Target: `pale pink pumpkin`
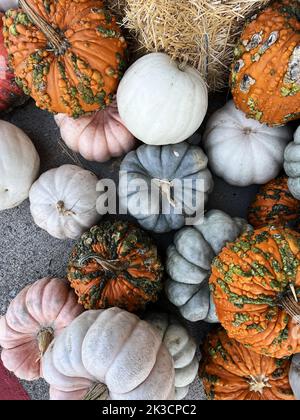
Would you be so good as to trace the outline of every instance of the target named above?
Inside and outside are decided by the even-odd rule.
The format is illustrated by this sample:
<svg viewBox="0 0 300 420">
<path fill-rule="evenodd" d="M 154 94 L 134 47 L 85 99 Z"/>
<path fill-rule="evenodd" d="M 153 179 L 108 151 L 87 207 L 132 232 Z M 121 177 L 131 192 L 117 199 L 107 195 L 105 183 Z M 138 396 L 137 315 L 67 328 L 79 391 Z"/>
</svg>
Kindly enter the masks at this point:
<svg viewBox="0 0 300 420">
<path fill-rule="evenodd" d="M 62 139 L 71 150 L 82 155 L 86 159 L 91 161 L 104 162 L 114 157 L 122 156 L 134 148 L 135 144 L 134 136 L 126 128 L 119 115 L 117 103 L 113 102 L 110 106 L 91 115 L 85 116 L 75 119 L 64 114 L 59 114 L 55 116 L 55 120 L 60 129 Z"/>
<path fill-rule="evenodd" d="M 53 339 L 83 311 L 82 306 L 78 304 L 76 296 L 65 280 L 54 278 L 44 278 L 24 288 L 9 305 L 6 315 L 0 318 L 0 345 L 2 348 L 1 358 L 5 367 L 21 379 L 28 380 L 34 380 L 40 377 L 40 359 Z"/>
</svg>

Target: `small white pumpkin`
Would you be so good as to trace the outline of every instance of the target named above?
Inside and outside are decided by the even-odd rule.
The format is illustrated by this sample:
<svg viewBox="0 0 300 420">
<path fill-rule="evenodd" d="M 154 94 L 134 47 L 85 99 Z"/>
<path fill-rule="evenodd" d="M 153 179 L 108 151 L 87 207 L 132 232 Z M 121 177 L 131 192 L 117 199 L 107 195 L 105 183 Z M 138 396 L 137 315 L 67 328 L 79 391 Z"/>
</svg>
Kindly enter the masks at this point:
<svg viewBox="0 0 300 420">
<path fill-rule="evenodd" d="M 195 340 L 190 335 L 187 329 L 174 317 L 168 314 L 160 312 L 154 312 L 146 315 L 145 320 L 157 328 L 161 336 L 163 341 L 173 358 L 175 371 L 175 398 L 178 400 L 185 398 L 188 393 L 191 384 L 197 376 L 199 365 L 196 355 L 197 347 Z"/>
<path fill-rule="evenodd" d="M 0 3 L 0 11 L 4 12 L 11 8 L 13 9 L 18 8 L 18 0 L 1 0 Z"/>
<path fill-rule="evenodd" d="M 291 366 L 290 365 L 289 379 L 290 385 L 297 400 L 300 400 L 300 354 L 295 354 L 292 359 Z"/>
<path fill-rule="evenodd" d="M 222 178 L 231 185 L 242 187 L 248 186 L 252 184 L 265 184 L 278 175 L 283 165 L 284 150 L 291 137 L 291 132 L 289 128 L 285 127 L 278 127 L 272 128 L 262 124 L 253 119 L 247 119 L 244 113 L 235 108 L 234 102 L 230 101 L 221 109 L 212 115 L 208 122 L 204 136 L 204 147 L 208 155 L 210 167 L 213 173 Z"/>
<path fill-rule="evenodd" d="M 300 128 L 299 126 L 294 135 L 294 142 L 291 142 L 287 147 L 285 151 L 284 162 L 284 168 L 286 173 L 289 177 L 288 183 L 289 189 L 292 194 L 296 199 L 300 200 Z"/>
<path fill-rule="evenodd" d="M 217 323 L 218 319 L 215 310 L 215 306 L 209 290 L 208 281 L 210 275 L 212 259 L 220 252 L 227 242 L 232 242 L 246 230 L 251 228 L 244 219 L 236 218 L 232 218 L 225 213 L 219 210 L 212 210 L 207 212 L 201 224 L 198 224 L 193 227 L 186 227 L 180 230 L 174 237 L 174 243 L 167 249 L 167 256 L 166 269 L 170 277 L 167 281 L 165 287 L 166 294 L 169 300 L 177 307 L 184 318 L 192 322 L 203 320 L 210 323 Z"/>
<path fill-rule="evenodd" d="M 10 209 L 19 205 L 28 197 L 30 188 L 38 174 L 40 164 L 40 160 L 37 152 L 33 144 L 27 135 L 19 128 L 5 121 L 0 121 L 0 210 Z"/>
<path fill-rule="evenodd" d="M 59 239 L 77 239 L 84 232 L 98 221 L 101 217 L 96 208 L 96 203 L 100 194 L 97 190 L 98 178 L 91 172 L 74 165 L 65 165 L 50 170 L 43 174 L 33 185 L 30 191 L 30 210 L 35 223 L 41 228 L 45 230 L 51 235 Z"/>
<path fill-rule="evenodd" d="M 182 68 L 165 53 L 151 53 L 137 60 L 126 72 L 120 83 L 117 94 L 117 99 L 120 115 L 126 126 L 133 135 L 144 143 L 152 145 L 163 145 L 179 143 L 187 139 L 197 131 L 206 115 L 208 104 L 208 94 L 206 86 L 199 72 L 195 69 L 189 66 Z"/>
<path fill-rule="evenodd" d="M 50 384 L 50 398 L 61 400 L 93 399 L 132 400 L 164 400 L 173 399 L 175 390 L 174 384 L 175 376 L 172 357 L 163 343 L 160 334 L 147 322 L 141 320 L 135 315 L 115 307 L 106 310 L 86 311 L 77 318 L 51 343 L 42 360 L 42 371 L 44 379 Z M 101 397 L 97 392 L 100 387 L 100 392 L 106 394 Z"/>
</svg>

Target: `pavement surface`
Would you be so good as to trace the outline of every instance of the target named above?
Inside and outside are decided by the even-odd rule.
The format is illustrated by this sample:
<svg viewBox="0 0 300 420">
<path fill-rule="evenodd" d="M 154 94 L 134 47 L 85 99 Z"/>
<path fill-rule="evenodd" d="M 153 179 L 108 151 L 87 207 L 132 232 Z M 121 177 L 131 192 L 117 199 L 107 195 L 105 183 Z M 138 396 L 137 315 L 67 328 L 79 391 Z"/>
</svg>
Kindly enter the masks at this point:
<svg viewBox="0 0 300 420">
<path fill-rule="evenodd" d="M 49 276 L 65 277 L 68 256 L 75 242 L 57 240 L 37 227 L 33 221 L 29 209 L 29 202 L 27 200 L 18 207 L 12 210 L 0 212 L 0 315 L 4 314 L 10 302 L 24 286 L 42 277 Z M 34 143 L 41 159 L 41 173 L 49 169 L 68 163 L 74 163 L 72 156 L 61 146 L 59 132 L 52 115 L 35 107 L 33 101 L 29 101 L 26 105 L 0 117 L 16 125 L 25 131 Z M 245 188 L 234 188 L 227 185 L 220 179 L 215 179 L 215 188 L 209 200 L 208 208 L 214 208 L 224 210 L 232 216 L 246 217 L 248 206 L 257 190 L 256 186 Z M 118 171 L 121 159 L 116 159 L 104 164 L 91 163 L 81 159 L 82 166 L 94 172 L 100 177 L 118 179 Z M 32 383 L 22 382 L 32 399 L 41 400 L 48 399 L 48 387 L 42 379 Z M 204 323 L 188 324 L 191 332 L 200 344 L 208 329 L 208 325 Z M 162 256 L 173 237 L 173 233 L 163 235 L 154 235 Z M 198 378 L 191 388 L 188 399 L 205 399 L 201 383 Z M 226 95 L 217 95 L 211 98 L 209 114 L 224 104 L 226 99 Z M 157 305 L 166 306 L 162 301 Z"/>
</svg>

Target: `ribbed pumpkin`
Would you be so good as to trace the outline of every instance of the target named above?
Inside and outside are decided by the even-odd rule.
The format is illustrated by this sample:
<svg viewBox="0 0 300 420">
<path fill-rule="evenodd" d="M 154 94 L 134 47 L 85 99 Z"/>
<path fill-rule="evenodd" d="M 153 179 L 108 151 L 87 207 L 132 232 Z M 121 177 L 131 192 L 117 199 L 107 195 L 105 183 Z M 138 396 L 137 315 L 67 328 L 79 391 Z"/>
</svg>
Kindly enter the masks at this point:
<svg viewBox="0 0 300 420">
<path fill-rule="evenodd" d="M 19 4 L 23 9 L 7 11 L 4 21 L 4 36 L 13 67 L 19 84 L 25 92 L 34 98 L 38 107 L 57 113 L 63 113 L 76 117 L 88 112 L 103 108 L 112 101 L 115 92 L 120 78 L 125 68 L 124 54 L 126 49 L 126 43 L 117 24 L 115 19 L 103 6 L 102 0 L 78 0 L 74 1 L 58 0 L 20 0 Z"/>
<path fill-rule="evenodd" d="M 300 3 L 296 0 L 282 0 L 284 1 L 272 4 L 255 19 L 250 22 L 243 31 L 240 41 L 235 50 L 235 58 L 232 68 L 231 80 L 233 97 L 236 105 L 251 118 L 255 118 L 262 123 L 266 123 L 270 125 L 282 125 L 291 120 L 299 119 L 300 115 L 299 105 L 300 101 L 300 61 L 299 57 L 300 51 Z"/>
<path fill-rule="evenodd" d="M 260 355 L 246 348 L 234 340 L 230 339 L 224 330 L 220 329 L 209 335 L 204 347 L 204 358 L 200 373 L 203 379 L 203 383 L 208 399 L 213 400 L 294 400 L 295 398 L 289 383 L 289 374 L 290 360 L 280 360 Z"/>
<path fill-rule="evenodd" d="M 291 226 L 296 225 L 297 219 L 299 222 L 300 214 L 300 202 L 293 197 L 288 188 L 288 178 L 285 176 L 281 176 L 262 186 L 259 191 L 249 209 L 248 218 L 250 224 L 255 228 L 260 228 L 270 224 L 278 226 Z"/>
<path fill-rule="evenodd" d="M 300 351 L 300 327 L 298 323 L 300 319 L 300 306 L 296 301 L 300 295 L 300 234 L 288 229 L 269 226 L 252 232 L 248 232 L 241 236 L 236 242 L 228 244 L 213 262 L 210 285 L 214 298 L 218 317 L 229 336 L 246 345 L 252 350 L 264 355 L 279 358 L 286 357 Z"/>
<path fill-rule="evenodd" d="M 162 284 L 163 267 L 157 253 L 157 248 L 147 234 L 139 228 L 127 222 L 119 221 L 112 222 L 108 221 L 92 228 L 82 236 L 72 252 L 68 268 L 68 279 L 79 297 L 79 301 L 87 309 L 98 309 L 116 306 L 132 312 L 144 307 L 147 302 L 157 300 Z"/>
</svg>

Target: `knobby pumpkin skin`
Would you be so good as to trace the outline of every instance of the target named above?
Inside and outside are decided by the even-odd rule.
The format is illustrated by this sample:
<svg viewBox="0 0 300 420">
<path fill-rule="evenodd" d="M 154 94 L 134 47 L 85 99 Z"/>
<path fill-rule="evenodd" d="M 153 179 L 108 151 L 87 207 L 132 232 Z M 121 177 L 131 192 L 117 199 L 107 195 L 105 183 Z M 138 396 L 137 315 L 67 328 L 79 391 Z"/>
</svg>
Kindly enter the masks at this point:
<svg viewBox="0 0 300 420">
<path fill-rule="evenodd" d="M 203 379 L 203 383 L 208 399 L 213 400 L 294 400 L 295 398 L 289 383 L 289 373 L 290 361 L 287 359 L 280 360 L 260 355 L 248 349 L 234 340 L 230 339 L 223 329 L 219 329 L 209 335 L 204 347 L 204 356 L 202 365 L 200 369 L 200 375 Z"/>
<path fill-rule="evenodd" d="M 299 226 L 300 210 L 300 202 L 293 197 L 288 188 L 288 178 L 285 176 L 281 176 L 262 186 L 259 191 L 249 209 L 248 216 L 249 223 L 255 228 L 260 228 L 270 224 L 278 226 L 289 226 L 294 227 Z"/>
<path fill-rule="evenodd" d="M 299 59 L 300 47 L 300 3 L 296 0 L 285 0 L 273 4 L 247 25 L 235 50 L 235 59 L 232 66 L 231 80 L 233 97 L 236 105 L 239 109 L 246 113 L 248 117 L 256 119 L 262 123 L 266 123 L 270 125 L 283 125 L 292 120 L 298 119 L 300 115 L 299 105 L 300 101 L 300 63 Z"/>
<path fill-rule="evenodd" d="M 68 279 L 79 297 L 79 301 L 87 309 L 98 309 L 116 306 L 133 312 L 144 307 L 147 302 L 157 300 L 158 294 L 162 288 L 163 266 L 157 254 L 157 249 L 148 235 L 138 227 L 127 222 L 121 221 L 112 222 L 108 221 L 92 228 L 82 236 L 72 252 L 68 268 Z"/>
<path fill-rule="evenodd" d="M 85 113 L 103 108 L 111 102 L 119 81 L 125 69 L 125 58 L 126 43 L 116 22 L 115 18 L 103 7 L 103 3 L 98 0 L 75 0 L 71 1 L 61 0 L 21 0 L 20 5 L 23 9 L 11 10 L 7 11 L 4 20 L 4 36 L 10 58 L 10 62 L 15 72 L 19 86 L 28 94 L 34 98 L 38 107 L 57 113 L 64 113 L 74 117 L 78 117 Z"/>
<path fill-rule="evenodd" d="M 246 345 L 252 350 L 264 355 L 279 358 L 286 357 L 300 351 L 300 327 L 291 315 L 299 314 L 299 306 L 292 295 L 291 288 L 294 295 L 300 296 L 300 234 L 286 228 L 268 226 L 253 232 L 248 232 L 243 235 L 235 242 L 228 244 L 213 262 L 210 280 L 210 285 L 214 298 L 218 317 L 229 336 Z"/>
</svg>

